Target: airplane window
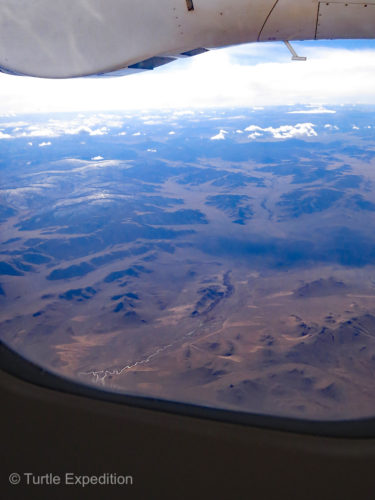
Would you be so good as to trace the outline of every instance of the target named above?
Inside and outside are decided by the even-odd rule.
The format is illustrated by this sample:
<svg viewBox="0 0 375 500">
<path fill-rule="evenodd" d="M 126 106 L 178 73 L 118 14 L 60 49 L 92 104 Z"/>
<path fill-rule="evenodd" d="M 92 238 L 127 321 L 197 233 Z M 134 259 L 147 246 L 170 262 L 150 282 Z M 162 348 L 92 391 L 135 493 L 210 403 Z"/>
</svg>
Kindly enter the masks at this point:
<svg viewBox="0 0 375 500">
<path fill-rule="evenodd" d="M 82 79 L 51 81 L 1 75 L 0 158 L 1 188 L 0 328 L 2 341 L 28 359 L 54 373 L 101 389 L 244 412 L 319 420 L 353 419 L 375 415 L 375 42 L 348 41 L 297 43 L 293 47 L 307 62 L 291 61 L 287 47 L 278 43 L 245 45 L 222 50 L 203 52 L 144 73 L 113 79 Z"/>
</svg>

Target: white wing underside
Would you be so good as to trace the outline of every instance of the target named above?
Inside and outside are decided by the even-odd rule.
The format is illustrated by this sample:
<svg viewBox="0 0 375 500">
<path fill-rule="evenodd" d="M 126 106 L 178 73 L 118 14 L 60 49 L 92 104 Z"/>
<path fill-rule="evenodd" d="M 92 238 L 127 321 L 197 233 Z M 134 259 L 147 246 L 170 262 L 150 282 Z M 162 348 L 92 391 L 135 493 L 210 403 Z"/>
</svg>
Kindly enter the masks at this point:
<svg viewBox="0 0 375 500">
<path fill-rule="evenodd" d="M 151 69 L 174 60 L 178 57 L 189 57 L 208 49 L 243 43 L 253 42 L 351 38 L 375 38 L 375 0 L 343 2 L 320 2 L 316 0 L 73 0 L 0 0 L 0 70 L 9 73 L 50 78 L 65 78 L 107 74 L 118 75 Z"/>
</svg>

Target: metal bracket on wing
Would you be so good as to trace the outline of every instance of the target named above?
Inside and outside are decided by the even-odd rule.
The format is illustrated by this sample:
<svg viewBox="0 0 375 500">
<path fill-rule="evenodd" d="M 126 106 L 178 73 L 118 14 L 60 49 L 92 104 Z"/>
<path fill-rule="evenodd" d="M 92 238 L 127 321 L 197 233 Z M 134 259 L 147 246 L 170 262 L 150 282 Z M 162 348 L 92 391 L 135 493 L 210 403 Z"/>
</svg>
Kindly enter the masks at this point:
<svg viewBox="0 0 375 500">
<path fill-rule="evenodd" d="M 192 57 L 206 52 L 210 49 L 199 47 L 194 49 L 186 51 L 181 53 L 157 56 L 144 60 L 121 69 L 110 72 L 93 75 L 90 75 L 86 78 L 118 77 L 140 72 L 152 70 L 181 58 Z M 4 71 L 0 66 L 0 72 Z"/>
<path fill-rule="evenodd" d="M 284 41 L 285 44 L 288 49 L 292 55 L 292 58 L 290 58 L 294 61 L 306 61 L 307 58 L 302 56 L 298 56 L 294 49 L 290 43 L 289 41 Z"/>
</svg>

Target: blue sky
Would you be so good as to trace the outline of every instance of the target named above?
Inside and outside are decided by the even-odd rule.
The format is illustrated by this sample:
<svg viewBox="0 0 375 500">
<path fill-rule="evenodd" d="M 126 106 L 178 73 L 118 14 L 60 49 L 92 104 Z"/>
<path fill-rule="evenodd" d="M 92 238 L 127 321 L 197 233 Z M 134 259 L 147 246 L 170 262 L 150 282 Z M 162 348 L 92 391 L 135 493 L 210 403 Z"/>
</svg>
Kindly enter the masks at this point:
<svg viewBox="0 0 375 500">
<path fill-rule="evenodd" d="M 110 110 L 211 107 L 226 106 L 260 106 L 286 104 L 375 104 L 375 40 L 352 41 L 343 40 L 339 41 L 313 41 L 292 43 L 298 54 L 307 57 L 307 62 L 291 61 L 290 55 L 284 44 L 271 42 L 241 45 L 212 51 L 189 59 L 183 59 L 150 72 L 112 79 L 94 79 L 48 80 L 0 75 L 0 114 L 31 112 Z"/>
</svg>

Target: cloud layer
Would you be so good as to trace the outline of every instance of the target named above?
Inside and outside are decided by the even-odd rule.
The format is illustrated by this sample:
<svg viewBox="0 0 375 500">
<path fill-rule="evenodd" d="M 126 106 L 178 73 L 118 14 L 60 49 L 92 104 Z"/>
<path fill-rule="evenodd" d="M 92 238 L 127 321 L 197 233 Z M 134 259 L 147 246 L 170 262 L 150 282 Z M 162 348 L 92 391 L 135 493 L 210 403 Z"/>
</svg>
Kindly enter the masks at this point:
<svg viewBox="0 0 375 500">
<path fill-rule="evenodd" d="M 67 114 L 55 114 L 53 119 L 47 114 L 37 116 L 24 116 L 23 121 L 0 117 L 0 143 L 15 140 L 22 140 L 30 147 L 44 147 L 52 145 L 59 137 L 79 136 L 82 145 L 92 136 L 107 136 L 116 137 L 119 143 L 140 143 L 148 153 L 156 153 L 155 142 L 179 139 L 186 136 L 188 130 L 195 127 L 202 140 L 208 140 L 213 143 L 232 142 L 274 141 L 292 139 L 309 139 L 319 136 L 323 138 L 336 133 L 355 133 L 361 130 L 371 133 L 375 126 L 371 119 L 359 120 L 354 116 L 349 122 L 342 122 L 342 106 L 337 106 L 331 110 L 329 122 L 325 113 L 310 113 L 311 106 L 297 107 L 282 106 L 277 108 L 277 115 L 269 114 L 274 107 L 264 111 L 254 107 L 245 110 L 219 109 L 161 110 L 150 112 L 133 111 L 135 112 L 99 113 L 82 112 Z M 364 109 L 351 104 L 350 109 L 355 110 Z M 103 159 L 100 155 L 93 158 L 95 161 Z M 308 118 L 314 121 L 300 121 L 301 118 Z M 292 110 L 297 110 L 298 114 L 292 114 Z"/>
<path fill-rule="evenodd" d="M 308 57 L 307 62 L 292 62 L 288 52 L 282 44 L 273 43 L 253 44 L 212 51 L 189 59 L 184 59 L 153 71 L 120 78 L 102 79 L 44 80 L 1 75 L 0 96 L 0 113 L 13 112 L 35 112 L 44 111 L 142 109 L 179 107 L 256 106 L 288 104 L 317 104 L 309 113 L 330 113 L 320 104 L 363 103 L 375 103 L 375 43 L 364 49 L 358 49 L 354 43 L 351 50 L 327 42 L 325 46 L 318 43 L 298 43 L 298 52 Z M 86 124 L 92 134 L 105 134 L 105 129 L 94 128 L 96 124 Z"/>
<path fill-rule="evenodd" d="M 0 129 L 0 139 L 21 138 L 37 138 L 41 137 L 46 138 L 54 138 L 66 135 L 76 135 L 81 133 L 85 133 L 91 136 L 107 135 L 113 129 L 121 129 L 123 126 L 123 118 L 118 115 L 100 113 L 89 115 L 78 115 L 74 118 L 64 120 L 62 119 L 48 119 L 36 122 L 31 119 L 31 123 L 25 122 L 2 122 L 0 125 L 3 130 Z M 42 145 L 48 145 L 43 143 Z"/>
<path fill-rule="evenodd" d="M 318 135 L 314 128 L 314 125 L 311 123 L 299 123 L 295 125 L 283 125 L 279 127 L 275 128 L 270 126 L 270 127 L 263 128 L 255 125 L 251 125 L 244 130 L 247 132 L 251 132 L 248 137 L 254 139 L 267 135 L 271 135 L 273 138 L 278 139 L 301 138 L 302 137 L 314 137 Z"/>
</svg>

